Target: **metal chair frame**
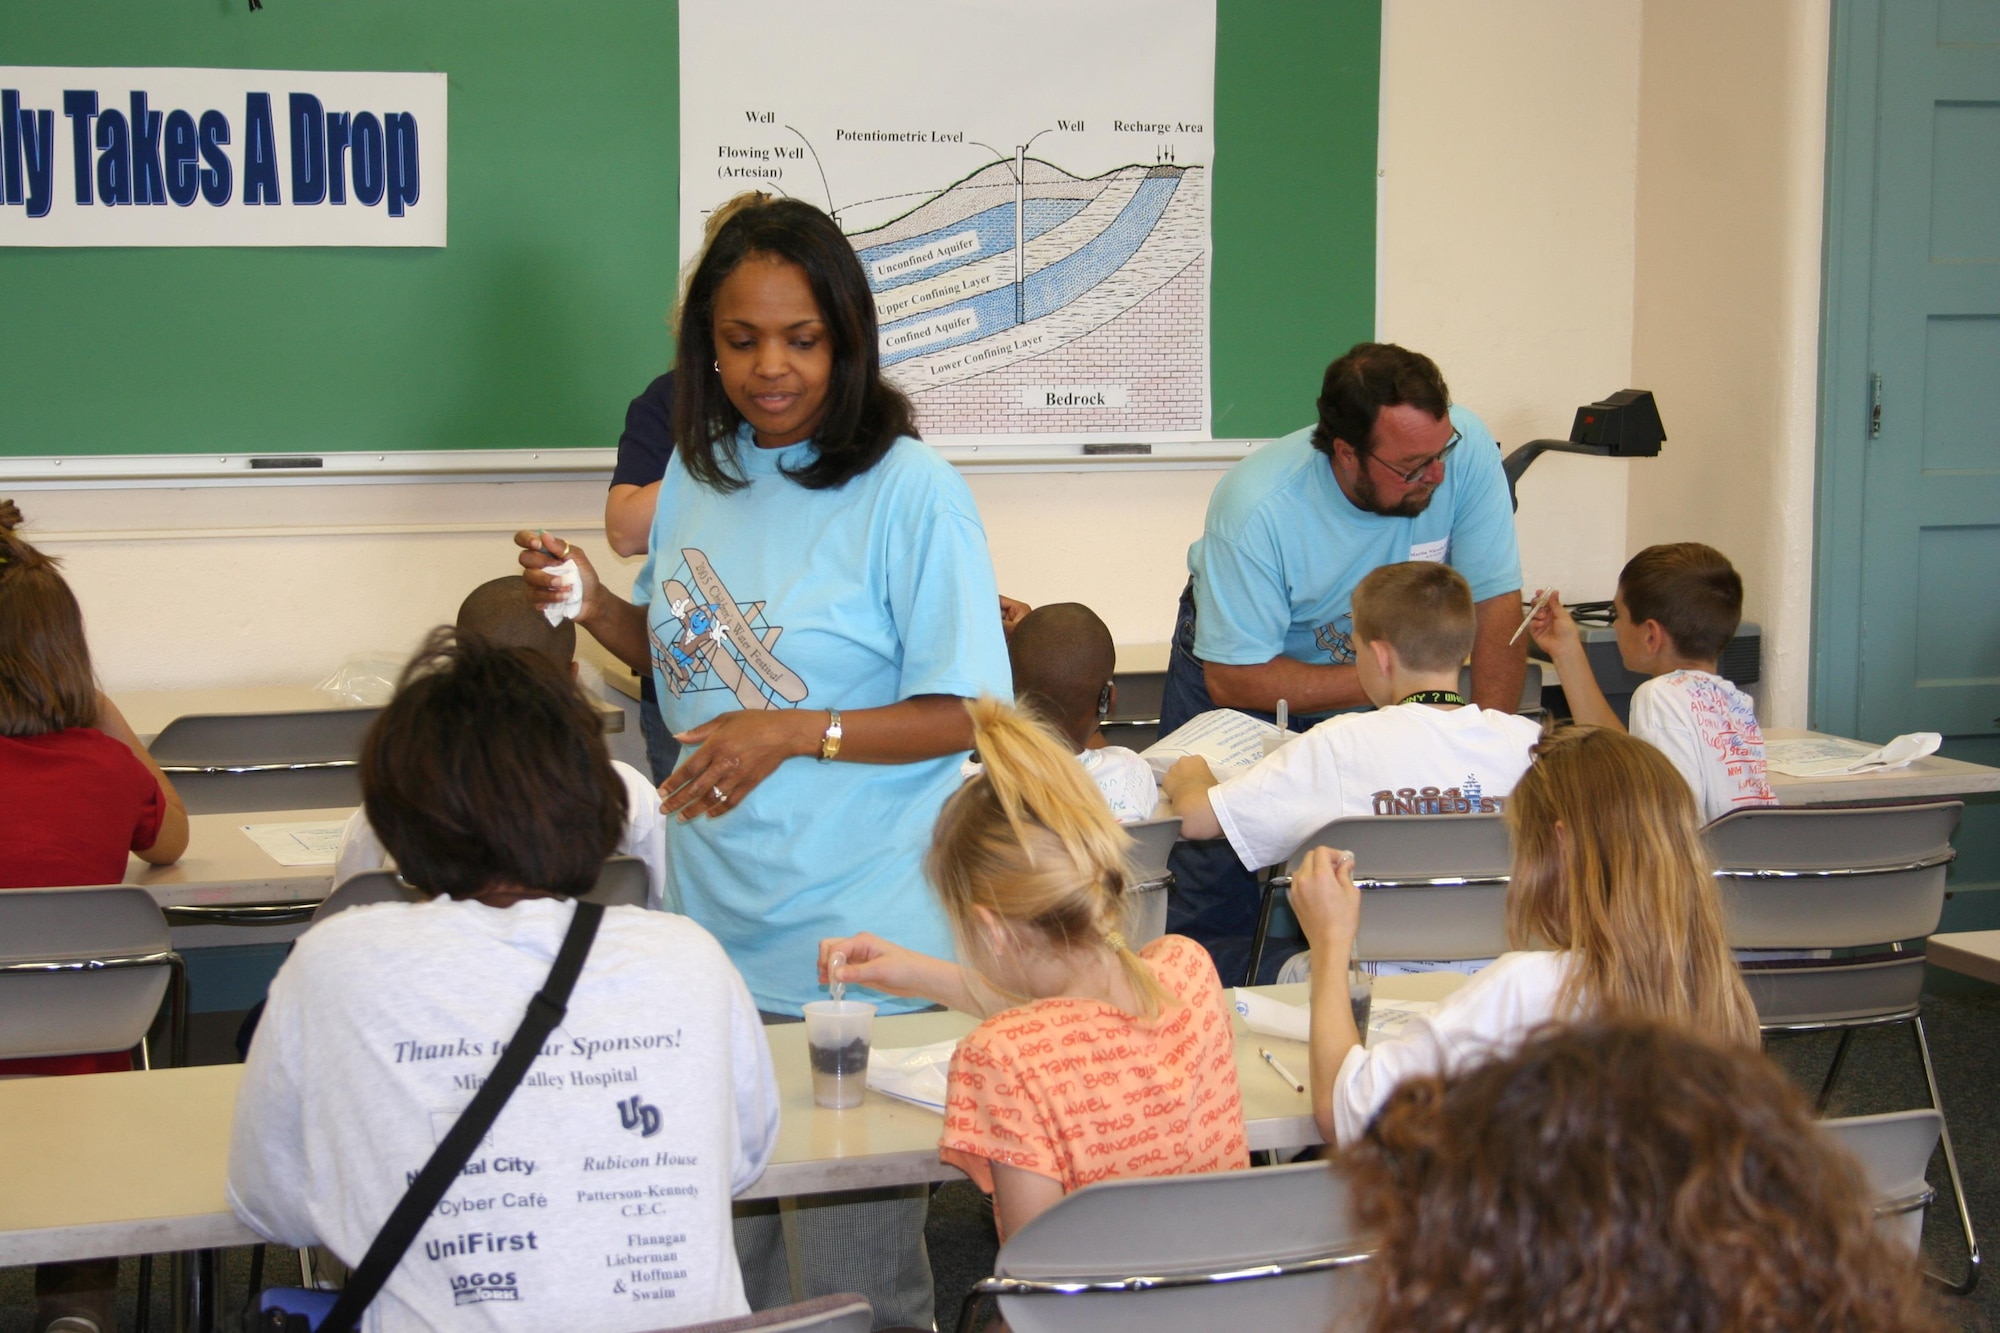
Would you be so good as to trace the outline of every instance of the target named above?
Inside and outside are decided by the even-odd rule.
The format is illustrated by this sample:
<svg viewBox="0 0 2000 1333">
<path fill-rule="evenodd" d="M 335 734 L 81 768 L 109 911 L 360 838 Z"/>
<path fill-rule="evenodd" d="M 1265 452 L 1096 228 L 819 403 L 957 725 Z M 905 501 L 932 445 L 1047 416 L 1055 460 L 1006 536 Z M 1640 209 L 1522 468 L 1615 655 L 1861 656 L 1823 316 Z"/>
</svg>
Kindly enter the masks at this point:
<svg viewBox="0 0 2000 1333">
<path fill-rule="evenodd" d="M 1275 1312 L 1311 1308 L 1331 1316 L 1347 1294 L 1341 1272 L 1366 1261 L 1375 1241 L 1354 1228 L 1343 1178 L 1324 1162 L 1225 1172 L 1109 1179 L 1071 1192 L 1007 1239 L 995 1261 L 994 1275 L 973 1286 L 960 1313 L 958 1333 L 971 1333 L 995 1304 L 1016 1330 L 1092 1329 L 1171 1331 L 1210 1326 L 1226 1316 L 1285 1318 Z M 1085 1298 L 1082 1306 L 1061 1301 L 1065 1297 Z"/>
<path fill-rule="evenodd" d="M 1060 1280 L 1034 1280 L 991 1276 L 975 1284 L 962 1307 L 957 1333 L 975 1333 L 985 1302 L 1002 1297 L 1027 1296 L 1081 1296 L 1132 1293 L 1190 1287 L 1213 1286 L 1339 1270 L 1364 1263 L 1373 1257 L 1373 1249 L 1357 1248 L 1326 1256 L 1241 1268 L 1203 1272 Z"/>
<path fill-rule="evenodd" d="M 311 774 L 342 778 L 343 790 L 357 780 L 359 743 L 364 732 L 382 710 L 378 707 L 342 707 L 266 713 L 184 715 L 168 723 L 148 747 L 165 773 L 180 782 L 191 813 L 228 813 L 299 808 L 306 805 L 335 804 L 325 782 L 307 783 Z M 314 791 L 285 794 L 284 775 L 296 775 Z"/>
<path fill-rule="evenodd" d="M 1138 865 L 1136 854 L 1131 869 L 1134 876 L 1146 876 L 1127 886 L 1126 895 L 1131 906 L 1129 914 L 1136 919 L 1141 895 L 1155 893 L 1170 895 L 1176 878 L 1165 866 L 1165 857 L 1161 856 L 1157 875 L 1151 865 Z M 1126 826 L 1126 832 L 1135 837 L 1135 854 L 1147 850 L 1139 835 L 1140 830 L 1159 828 L 1172 824 L 1177 838 L 1181 820 L 1173 816 L 1142 821 Z M 1126 929 L 1134 949 L 1142 948 L 1152 937 L 1142 938 L 1135 929 L 1137 919 L 1128 921 Z"/>
<path fill-rule="evenodd" d="M 290 925 L 310 922 L 317 903 L 292 904 L 242 905 L 213 905 L 195 904 L 168 906 L 163 909 L 170 926 L 223 925 L 249 927 Z"/>
<path fill-rule="evenodd" d="M 0 975 L 40 975 L 85 974 L 144 968 L 167 967 L 169 975 L 164 1001 L 168 1012 L 168 1067 L 184 1066 L 187 1058 L 188 986 L 185 959 L 172 948 L 138 953 L 119 953 L 81 958 L 24 959 L 0 963 Z M 140 1255 L 137 1282 L 139 1301 L 137 1330 L 146 1333 L 150 1326 L 150 1294 L 154 1255 Z M 141 1069 L 149 1070 L 156 1068 L 150 1031 L 138 1042 Z M 176 1291 L 183 1293 L 181 1300 L 192 1299 L 185 1284 L 176 1283 Z"/>
<path fill-rule="evenodd" d="M 1939 1146 L 1967 1252 L 1966 1273 L 1957 1280 L 1927 1270 L 1926 1278 L 1956 1295 L 1967 1295 L 1977 1286 L 1981 1269 L 1981 1256 L 1951 1138 L 1919 1005 L 1914 1003 L 1877 1012 L 1825 1018 L 1760 1021 L 1760 1029 L 1767 1037 L 1778 1038 L 1816 1032 L 1839 1031 L 1840 1037 L 1816 1098 L 1816 1110 L 1824 1115 L 1849 1053 L 1853 1034 L 1859 1029 L 1908 1024 L 1921 1061 L 1930 1108 L 1940 1113 Z M 1939 878 L 1957 853 L 1948 843 L 1928 853 L 1873 864 L 1788 867 L 1784 866 L 1722 865 L 1713 872 L 1722 889 L 1733 883 L 1794 883 L 1805 889 L 1813 883 L 1837 884 L 1937 871 Z M 1709 826 L 1708 834 L 1746 817 L 1761 820 L 1802 816 L 1809 819 L 1880 812 L 1881 817 L 1920 810 L 1932 815 L 1957 802 L 1934 802 L 1917 805 L 1864 807 L 1807 807 L 1788 812 L 1765 809 L 1740 812 Z M 1848 960 L 1830 966 L 1852 968 L 1890 964 L 1921 965 L 1921 953 L 1906 950 L 1902 941 L 1887 941 L 1888 951 L 1882 958 Z M 1747 981 L 1763 975 L 1775 980 L 1789 973 L 1810 977 L 1815 969 L 1761 968 L 1752 963 L 1744 967 Z M 1749 947 L 1762 947 L 1763 941 L 1752 941 Z"/>
<path fill-rule="evenodd" d="M 169 1010 L 169 1040 L 168 1067 L 178 1067 L 186 1062 L 187 980 L 185 961 L 178 952 L 169 949 L 141 954 L 114 955 L 81 959 L 24 960 L 0 964 L 0 975 L 29 974 L 93 973 L 138 968 L 167 967 L 170 973 L 166 999 Z M 150 1033 L 139 1042 L 142 1069 L 149 1070 L 154 1067 Z"/>
</svg>

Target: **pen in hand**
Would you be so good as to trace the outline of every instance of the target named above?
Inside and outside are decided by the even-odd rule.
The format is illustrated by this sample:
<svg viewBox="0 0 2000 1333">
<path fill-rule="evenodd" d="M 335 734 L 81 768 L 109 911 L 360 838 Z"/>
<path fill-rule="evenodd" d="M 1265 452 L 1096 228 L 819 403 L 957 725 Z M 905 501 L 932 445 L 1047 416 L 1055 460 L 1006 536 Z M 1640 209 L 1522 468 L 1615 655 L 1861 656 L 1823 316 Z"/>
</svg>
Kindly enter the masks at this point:
<svg viewBox="0 0 2000 1333">
<path fill-rule="evenodd" d="M 1258 1047 L 1258 1054 L 1295 1092 L 1302 1094 L 1308 1090 L 1304 1084 L 1266 1048 Z"/>
<path fill-rule="evenodd" d="M 1524 618 L 1508 641 L 1510 646 L 1516 642 L 1532 621 L 1548 602 L 1552 590 L 1544 589 L 1538 593 Z"/>
</svg>

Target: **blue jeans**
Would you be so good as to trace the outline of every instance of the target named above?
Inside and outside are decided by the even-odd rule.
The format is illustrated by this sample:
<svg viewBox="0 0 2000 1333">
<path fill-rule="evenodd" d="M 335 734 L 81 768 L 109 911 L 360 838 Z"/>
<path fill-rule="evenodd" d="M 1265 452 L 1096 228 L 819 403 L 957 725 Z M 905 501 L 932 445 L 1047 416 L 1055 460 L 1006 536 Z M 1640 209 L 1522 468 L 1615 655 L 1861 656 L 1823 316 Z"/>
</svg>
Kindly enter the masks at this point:
<svg viewBox="0 0 2000 1333">
<path fill-rule="evenodd" d="M 1169 899 L 1167 930 L 1193 938 L 1209 951 L 1224 985 L 1244 984 L 1262 898 L 1254 871 L 1245 868 L 1225 838 L 1209 841 L 1177 843 L 1167 863 L 1174 880 Z M 1194 656 L 1196 612 L 1190 580 L 1179 602 L 1162 704 L 1160 732 L 1163 737 L 1198 714 L 1215 708 L 1206 686 L 1202 663 Z M 1271 940 L 1257 982 L 1271 981 L 1286 958 L 1304 947 L 1301 940 Z M 1317 719 L 1290 718 L 1291 729 L 1303 732 Z M 1244 710 L 1272 723 L 1274 714 Z"/>
</svg>

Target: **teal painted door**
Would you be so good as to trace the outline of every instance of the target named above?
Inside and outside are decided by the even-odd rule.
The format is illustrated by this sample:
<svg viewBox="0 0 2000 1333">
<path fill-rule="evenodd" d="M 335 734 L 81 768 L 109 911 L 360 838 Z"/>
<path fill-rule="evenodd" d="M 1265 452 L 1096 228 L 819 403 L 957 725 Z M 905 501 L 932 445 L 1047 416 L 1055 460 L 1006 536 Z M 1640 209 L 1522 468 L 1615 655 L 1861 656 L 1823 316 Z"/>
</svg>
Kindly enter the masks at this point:
<svg viewBox="0 0 2000 1333">
<path fill-rule="evenodd" d="M 1836 25 L 1828 247 L 1829 299 L 1824 471 L 1845 472 L 1846 489 L 1822 487 L 1821 531 L 1831 544 L 1822 561 L 1814 712 L 1820 727 L 1878 740 L 1917 730 L 1943 732 L 1950 755 L 2000 765 L 2000 358 L 2000 0 L 1883 0 L 1842 5 Z M 1971 802 L 1959 842 L 1958 888 L 2000 883 L 2000 803 Z M 2000 893 L 1954 904 L 1948 923 L 2000 925 Z M 1835 299 L 1845 264 L 1855 279 L 1866 264 L 1865 301 Z M 1855 205 L 1865 197 L 1871 216 L 1839 216 L 1843 184 Z M 1835 321 L 1844 310 L 1848 319 L 1846 356 Z M 1857 530 L 1839 532 L 1844 502 Z M 1870 167 L 1872 189 L 1855 178 Z"/>
<path fill-rule="evenodd" d="M 1880 386 L 1880 427 L 1868 445 L 1864 504 L 1860 729 L 1866 737 L 1932 729 L 1958 738 L 2000 734 L 2000 361 L 2000 0 L 1894 0 L 1884 6 L 1871 348 Z"/>
</svg>

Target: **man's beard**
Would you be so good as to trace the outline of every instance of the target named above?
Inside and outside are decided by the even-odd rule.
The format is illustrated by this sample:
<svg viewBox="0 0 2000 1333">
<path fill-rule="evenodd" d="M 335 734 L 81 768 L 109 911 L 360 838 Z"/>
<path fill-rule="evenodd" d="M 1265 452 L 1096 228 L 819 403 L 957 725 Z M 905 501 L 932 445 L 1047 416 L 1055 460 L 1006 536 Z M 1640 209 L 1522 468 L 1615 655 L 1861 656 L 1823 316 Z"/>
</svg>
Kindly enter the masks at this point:
<svg viewBox="0 0 2000 1333">
<path fill-rule="evenodd" d="M 1435 495 L 1436 487 L 1425 490 L 1413 490 L 1392 506 L 1383 506 L 1368 464 L 1368 459 L 1363 457 L 1353 483 L 1353 499 L 1357 506 L 1367 512 L 1386 517 L 1415 517 L 1424 512 Z"/>
</svg>

